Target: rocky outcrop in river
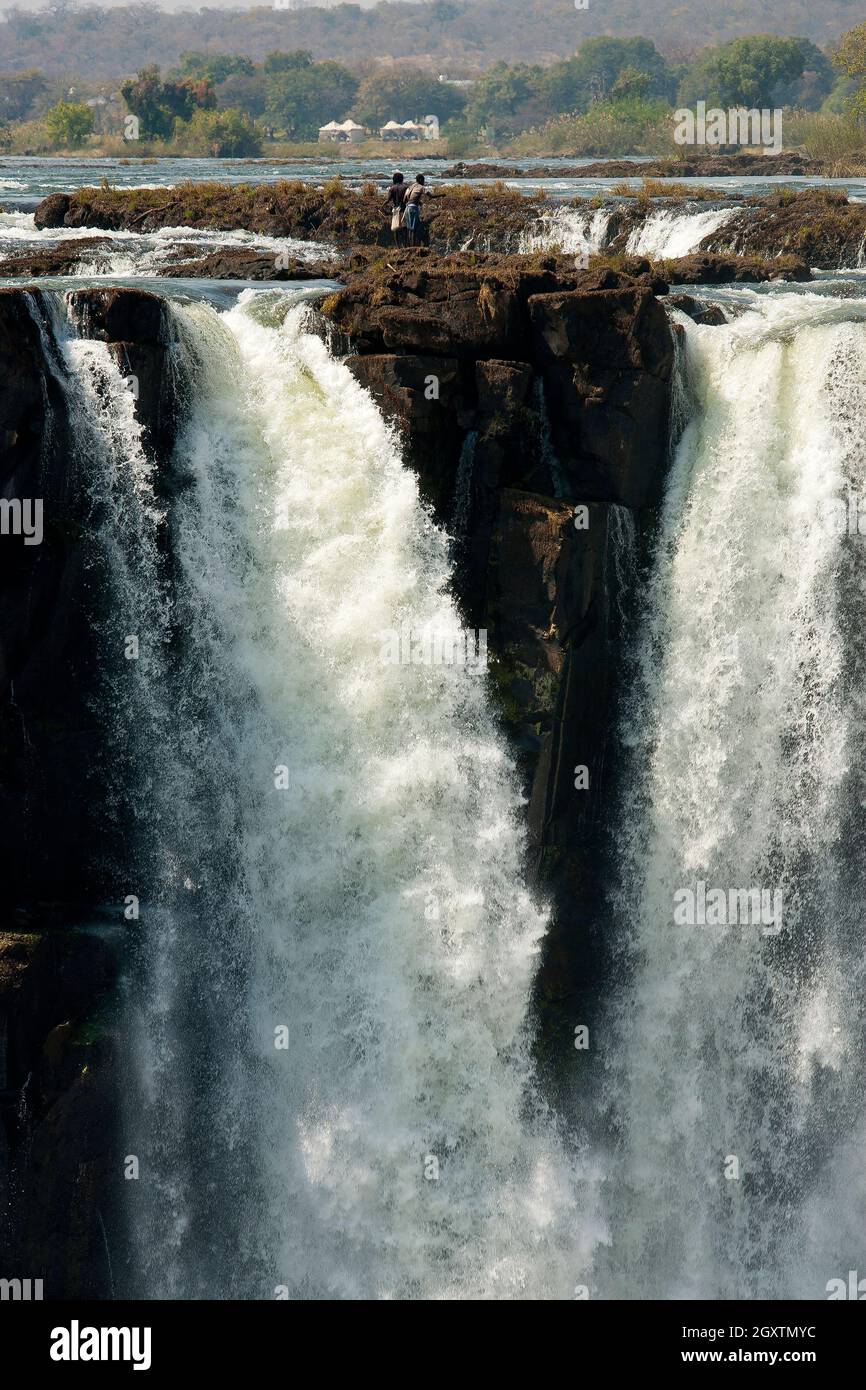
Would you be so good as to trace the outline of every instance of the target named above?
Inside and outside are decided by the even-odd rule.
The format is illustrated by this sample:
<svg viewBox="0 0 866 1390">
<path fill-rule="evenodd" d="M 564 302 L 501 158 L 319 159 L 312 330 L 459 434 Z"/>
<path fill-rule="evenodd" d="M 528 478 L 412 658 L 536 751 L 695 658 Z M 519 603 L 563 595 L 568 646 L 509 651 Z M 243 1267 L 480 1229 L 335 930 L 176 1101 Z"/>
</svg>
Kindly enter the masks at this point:
<svg viewBox="0 0 866 1390">
<path fill-rule="evenodd" d="M 666 466 L 674 334 L 658 294 L 668 289 L 645 262 L 634 262 L 636 273 L 575 269 L 573 258 L 456 255 L 445 260 L 410 251 L 378 260 L 358 257 L 346 289 L 325 301 L 322 312 L 354 348 L 347 364 L 396 425 L 428 499 L 458 537 L 458 587 L 471 626 L 488 629 L 501 708 L 519 752 L 526 780 L 535 873 L 557 902 L 539 987 L 549 1008 L 565 1017 L 599 965 L 597 877 L 611 770 L 607 757 L 617 671 L 617 569 L 660 494 Z"/>
<path fill-rule="evenodd" d="M 701 251 L 748 257 L 796 256 L 808 265 L 824 269 L 859 266 L 866 242 L 866 205 L 849 201 L 845 193 L 834 189 L 818 189 L 795 192 L 790 189 L 783 189 L 769 197 L 748 199 L 729 221 L 701 243 Z"/>
<path fill-rule="evenodd" d="M 327 242 L 343 248 L 360 244 L 391 244 L 392 238 L 384 205 L 384 185 L 369 183 L 357 191 L 337 177 L 321 187 L 293 180 L 261 185 L 180 184 L 174 189 L 81 188 L 74 192 L 51 194 L 38 205 L 34 218 L 38 229 L 91 227 L 102 230 L 145 232 L 172 225 L 225 231 L 241 229 L 261 235 Z M 500 184 L 486 188 L 447 187 L 435 190 L 435 197 L 424 207 L 430 243 L 439 249 L 449 250 L 471 242 L 487 249 L 512 250 L 545 202 L 543 193 L 529 196 Z"/>
<path fill-rule="evenodd" d="M 80 189 L 70 194 L 52 194 L 41 202 L 35 212 L 36 228 L 81 228 L 147 232 L 170 226 L 189 226 L 217 231 L 245 229 L 261 235 L 327 242 L 344 253 L 357 246 L 388 246 L 392 240 L 383 211 L 383 189 L 371 183 L 358 192 L 336 179 L 322 188 L 300 183 L 265 185 L 182 185 L 175 189 Z M 791 257 L 783 272 L 787 278 L 804 278 L 795 266 L 829 269 L 858 265 L 866 233 L 866 205 L 852 202 L 840 190 L 784 188 L 768 196 L 744 198 L 718 230 L 706 236 L 695 250 L 728 258 L 746 256 L 759 268 L 751 278 L 761 278 L 760 263 Z M 467 250 L 513 252 L 564 204 L 553 203 L 542 191 L 529 196 L 501 184 L 473 187 L 457 184 L 434 189 L 435 196 L 425 207 L 429 245 L 440 252 Z M 711 190 L 680 190 L 674 185 L 651 185 L 612 196 L 604 205 L 608 214 L 604 251 L 625 254 L 629 236 L 659 209 L 678 214 L 731 201 Z M 51 252 L 38 253 L 32 272 L 10 259 L 0 270 L 4 274 L 62 273 L 50 265 L 63 266 L 75 250 L 63 243 Z M 202 258 L 191 252 L 185 274 L 221 278 L 236 257 L 235 275 L 245 253 L 233 248 L 217 253 L 207 269 Z M 268 271 L 268 259 L 252 253 L 252 263 L 240 278 L 283 279 L 290 263 L 285 256 Z M 97 260 L 104 249 L 95 238 L 88 251 Z M 551 245 L 558 239 L 556 221 L 548 229 Z M 580 200 L 570 206 L 581 212 L 589 206 Z"/>
</svg>

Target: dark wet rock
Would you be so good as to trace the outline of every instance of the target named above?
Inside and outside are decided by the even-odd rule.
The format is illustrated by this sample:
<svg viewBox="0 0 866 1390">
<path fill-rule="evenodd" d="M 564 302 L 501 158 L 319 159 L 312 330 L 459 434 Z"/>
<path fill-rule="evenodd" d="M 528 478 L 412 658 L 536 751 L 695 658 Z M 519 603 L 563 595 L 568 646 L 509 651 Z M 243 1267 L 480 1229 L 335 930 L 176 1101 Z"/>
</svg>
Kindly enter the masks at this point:
<svg viewBox="0 0 866 1390">
<path fill-rule="evenodd" d="M 60 242 L 51 247 L 30 249 L 26 253 L 0 261 L 0 278 L 38 278 L 52 276 L 65 276 L 77 273 L 82 264 L 95 264 L 97 270 L 105 269 L 108 259 L 106 253 L 113 244 L 110 237 L 93 237 Z"/>
<path fill-rule="evenodd" d="M 333 278 L 334 262 L 327 260 L 311 261 L 295 256 L 230 247 L 224 247 L 196 259 L 176 261 L 162 267 L 158 273 L 164 278 L 202 278 L 216 280 L 262 281 L 289 281 Z"/>
<path fill-rule="evenodd" d="M 29 1077 L 41 1076 L 43 1043 L 57 1025 L 86 1018 L 98 998 L 112 983 L 115 971 L 112 956 L 100 938 L 86 932 L 46 926 L 37 927 L 35 923 L 27 930 L 0 931 L 0 1034 L 5 1040 L 0 1077 L 0 1091 L 19 1090 Z M 31 1100 L 39 1091 L 38 1079 L 31 1089 Z"/>
<path fill-rule="evenodd" d="M 639 283 L 663 293 L 668 288 L 660 277 L 653 278 L 649 261 L 636 259 L 623 271 L 601 264 L 583 270 L 570 256 L 508 256 L 461 252 L 443 258 L 421 250 L 372 259 L 356 255 L 342 268 L 347 287 L 322 303 L 322 312 L 354 341 L 362 352 L 388 351 L 455 356 L 462 359 L 521 357 L 530 334 L 529 301 L 532 296 L 557 290 L 580 290 L 587 293 Z"/>
<path fill-rule="evenodd" d="M 554 906 L 537 981 L 537 1000 L 543 1016 L 542 1032 L 548 1046 L 554 1037 L 572 1033 L 581 997 L 596 990 L 603 952 L 601 827 L 611 787 L 610 753 L 618 656 L 615 616 L 619 600 L 616 567 L 610 563 L 611 508 L 589 503 L 576 526 L 575 506 L 549 497 L 505 490 L 499 493 L 490 546 L 485 617 L 495 658 L 491 674 L 505 722 L 512 732 L 527 777 L 532 874 Z M 577 768 L 585 770 L 586 785 L 575 786 Z"/>
<path fill-rule="evenodd" d="M 4 495 L 8 495 L 5 485 L 20 472 L 32 472 L 38 457 L 45 421 L 45 373 L 47 369 L 43 359 L 38 323 L 31 311 L 28 301 L 19 291 L 0 290 L 0 446 L 2 450 Z"/>
<path fill-rule="evenodd" d="M 494 446 L 497 433 L 511 440 L 499 453 L 513 455 L 515 427 L 535 378 L 543 382 L 551 412 L 552 433 L 569 491 L 641 507 L 655 494 L 665 455 L 667 397 L 672 359 L 671 329 L 652 289 L 667 285 L 653 276 L 648 262 L 634 259 L 635 276 L 601 264 L 580 271 L 564 257 L 434 257 L 420 255 L 349 267 L 347 288 L 323 302 L 322 313 L 350 338 L 359 357 L 424 359 L 426 375 L 431 357 L 476 364 L 522 362 L 531 376 L 509 377 L 505 365 L 493 370 L 476 365 L 456 408 L 448 402 L 452 421 L 458 408 L 466 414 L 465 429 L 478 429 L 482 445 Z M 431 410 L 416 404 L 417 426 L 406 415 L 417 395 L 405 399 L 400 414 L 402 428 L 411 440 L 426 430 Z M 519 386 L 520 402 L 507 395 L 492 406 L 493 372 Z M 517 481 L 512 470 L 496 467 L 494 447 L 481 455 L 501 483 Z M 542 481 L 533 464 L 521 481 Z M 443 448 L 452 448 L 451 429 L 444 426 Z"/>
<path fill-rule="evenodd" d="M 0 933 L 0 1115 L 0 1187 L 16 1193 L 14 1206 L 0 1210 L 0 1244 L 14 1269 L 44 1280 L 44 1298 L 105 1297 L 112 1291 L 106 1252 L 106 1230 L 114 1225 L 112 1193 L 119 1192 L 120 1156 L 118 1151 L 119 1101 L 111 1040 L 94 1021 L 94 1010 L 114 982 L 115 967 L 109 950 L 93 934 L 57 929 Z"/>
<path fill-rule="evenodd" d="M 775 156 L 749 153 L 690 155 L 684 154 L 678 158 L 656 159 L 638 163 L 628 159 L 609 159 L 588 157 L 571 166 L 538 164 L 530 168 L 482 162 L 469 163 L 459 162 L 443 171 L 442 177 L 460 179 L 507 178 L 584 178 L 588 176 L 609 178 L 756 177 L 780 177 L 829 174 L 832 167 L 838 177 L 838 163 L 811 159 L 798 152 L 784 152 Z"/>
<path fill-rule="evenodd" d="M 728 321 L 722 309 L 719 305 L 710 304 L 685 294 L 670 294 L 667 300 L 667 305 L 678 309 L 700 324 L 714 326 L 722 325 Z"/>
<path fill-rule="evenodd" d="M 426 497 L 441 511 L 446 510 L 454 493 L 456 461 L 463 435 L 459 425 L 465 394 L 460 364 L 455 358 L 386 354 L 348 357 L 347 364 L 357 380 L 370 391 L 385 416 L 395 424 L 422 482 Z"/>
<path fill-rule="evenodd" d="M 469 163 L 460 161 L 442 171 L 440 178 L 471 179 L 504 179 L 525 177 L 528 171 L 517 166 L 482 161 Z"/>
<path fill-rule="evenodd" d="M 48 311 L 37 293 L 0 289 L 0 490 L 5 498 L 42 503 L 43 531 L 42 544 L 25 545 L 22 535 L 0 535 L 0 835 L 4 848 L 4 871 L 0 879 L 0 924 L 13 905 L 36 897 L 76 899 L 83 891 L 84 868 L 95 825 L 86 787 L 99 736 L 86 695 L 93 677 L 86 571 L 86 535 L 91 505 L 71 447 L 61 360 L 55 358 L 48 329 Z"/>
<path fill-rule="evenodd" d="M 114 1273 L 123 1273 L 121 1254 L 125 1235 L 122 1205 L 124 1151 L 121 1134 L 122 1079 L 112 1039 L 75 1048 L 65 1060 L 73 1077 L 33 1126 L 28 1141 L 28 1158 L 20 1183 L 19 1210 L 25 1219 L 17 1241 L 16 1268 L 32 1269 L 44 1282 L 45 1299 L 109 1299 L 115 1295 Z"/>
<path fill-rule="evenodd" d="M 695 284 L 760 283 L 776 280 L 803 282 L 812 279 L 812 272 L 808 263 L 800 258 L 790 255 L 783 255 L 773 258 L 755 255 L 745 256 L 726 255 L 698 252 L 687 256 L 663 262 L 660 267 L 671 284 Z"/>
<path fill-rule="evenodd" d="M 162 345 L 168 338 L 166 305 L 160 296 L 146 291 L 113 287 L 89 287 L 74 290 L 70 297 L 70 307 L 82 336 L 110 343 L 133 341 L 154 346 Z"/>
<path fill-rule="evenodd" d="M 528 402 L 533 380 L 533 372 L 529 363 L 495 360 L 484 360 L 477 362 L 475 372 L 478 426 L 486 433 L 492 433 L 499 429 L 507 429 L 517 414 Z"/>
<path fill-rule="evenodd" d="M 589 502 L 577 527 L 574 504 L 522 491 L 502 489 L 498 495 L 487 579 L 487 617 L 491 642 L 497 654 L 499 687 L 512 704 L 512 720 L 533 730 L 541 742 L 532 785 L 529 815 L 531 837 L 534 845 L 580 843 L 598 814 L 606 736 L 604 722 L 610 675 L 609 654 L 605 652 L 607 593 L 605 587 L 608 508 Z M 589 769 L 589 794 L 575 795 L 573 768 L 581 764 Z"/>
<path fill-rule="evenodd" d="M 106 803 L 106 761 L 116 755 L 96 710 L 106 656 L 100 641 L 109 600 L 97 532 L 102 517 L 91 487 L 94 460 L 71 425 L 64 359 L 54 346 L 51 302 L 37 290 L 0 290 L 0 482 L 4 498 L 43 500 L 43 543 L 27 548 L 19 535 L 0 536 L 0 834 L 4 847 L 4 871 L 0 879 L 0 1193 L 15 1199 L 0 1205 L 0 1246 L 12 1261 L 11 1268 L 45 1280 L 45 1298 L 109 1297 L 113 1289 L 108 1250 L 119 1229 L 114 1208 L 122 1179 L 117 1138 L 120 1100 L 111 1027 L 97 1016 L 113 987 L 114 962 L 101 937 L 69 926 L 127 889 L 130 878 L 130 818 Z M 138 371 L 149 449 L 165 446 L 174 429 L 171 319 L 163 300 L 140 291 L 113 288 L 75 291 L 70 313 L 79 330 L 105 342 L 124 368 Z"/>
<path fill-rule="evenodd" d="M 536 178 L 572 178 L 591 177 L 644 179 L 703 178 L 718 178 L 822 176 L 832 173 L 840 177 L 838 162 L 811 159 L 797 152 L 783 152 L 777 155 L 740 152 L 698 155 L 683 153 L 679 157 L 655 159 L 639 163 L 633 160 L 597 158 L 562 167 L 541 165 L 520 171 L 525 176 Z M 455 169 L 453 177 L 482 177 L 467 172 L 460 174 Z M 511 171 L 510 177 L 521 176 Z"/>
<path fill-rule="evenodd" d="M 643 508 L 657 499 L 666 458 L 669 391 L 674 347 L 666 314 L 653 294 L 644 288 L 538 295 L 529 300 L 536 357 L 542 367 L 552 425 L 552 435 L 570 495 Z"/>
<path fill-rule="evenodd" d="M 37 291 L 0 290 L 0 486 L 6 499 L 42 501 L 43 543 L 26 546 L 21 535 L 0 535 L 0 832 L 8 861 L 0 880 L 0 919 L 18 905 L 51 899 L 73 905 L 101 891 L 108 842 L 121 831 L 104 825 L 99 751 L 104 735 L 92 703 L 100 664 L 95 645 L 103 601 L 98 546 L 92 533 L 99 520 L 90 485 L 92 464 L 71 431 L 64 362 L 53 346 L 49 305 Z M 132 289 L 77 290 L 71 297 L 71 314 L 82 330 L 107 342 L 123 371 L 138 378 L 140 411 L 149 448 L 169 448 L 177 423 L 176 375 L 171 360 L 170 316 L 163 300 Z"/>
<path fill-rule="evenodd" d="M 35 211 L 37 227 L 91 227 L 102 230 L 153 231 L 161 227 L 182 226 L 220 230 L 243 229 L 263 235 L 325 241 L 343 248 L 360 244 L 388 246 L 394 243 L 384 208 L 385 182 L 355 190 L 338 178 L 321 187 L 298 181 L 282 181 L 271 184 L 182 184 L 173 189 L 80 188 L 70 195 L 50 195 Z M 435 196 L 426 203 L 424 215 L 430 243 L 445 250 L 471 243 L 504 250 L 514 246 L 521 232 L 531 224 L 545 200 L 541 195 L 530 197 L 500 184 L 476 190 L 467 198 L 464 186 L 431 188 Z"/>
<path fill-rule="evenodd" d="M 62 193 L 54 193 L 43 199 L 38 205 L 34 214 L 35 226 L 39 230 L 67 225 L 66 218 L 69 212 L 71 201 L 71 195 Z"/>
<path fill-rule="evenodd" d="M 799 191 L 783 190 L 767 198 L 751 199 L 721 228 L 702 242 L 700 250 L 747 258 L 756 257 L 767 259 L 790 256 L 809 266 L 825 269 L 857 266 L 866 240 L 866 205 L 850 202 L 845 193 L 834 189 L 813 189 Z"/>
</svg>

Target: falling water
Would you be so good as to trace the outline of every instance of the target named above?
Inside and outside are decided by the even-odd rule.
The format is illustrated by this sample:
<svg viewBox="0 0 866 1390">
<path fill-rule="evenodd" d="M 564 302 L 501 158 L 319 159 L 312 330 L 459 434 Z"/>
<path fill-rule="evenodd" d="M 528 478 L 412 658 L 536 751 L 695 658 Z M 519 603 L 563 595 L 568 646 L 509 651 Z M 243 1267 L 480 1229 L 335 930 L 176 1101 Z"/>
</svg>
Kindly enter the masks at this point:
<svg viewBox="0 0 866 1390">
<path fill-rule="evenodd" d="M 150 1297 L 557 1298 L 585 1283 L 594 1297 L 822 1297 L 828 1280 L 865 1265 L 860 1076 L 863 1064 L 866 746 L 863 537 L 818 522 L 834 499 L 866 493 L 866 303 L 804 295 L 765 296 L 724 327 L 681 322 L 674 458 L 637 622 L 620 732 L 622 795 L 613 837 L 618 873 L 611 890 L 613 977 L 599 1028 L 594 1084 L 575 1083 L 574 1134 L 565 1134 L 545 1102 L 526 1013 L 547 918 L 524 887 L 523 805 L 480 672 L 394 657 L 394 635 L 460 628 L 450 589 L 448 538 L 433 522 L 375 404 L 281 292 L 249 293 L 226 315 L 204 305 L 172 307 L 187 418 L 172 461 L 169 505 L 110 350 L 54 325 L 68 373 L 68 399 L 87 474 L 110 604 L 101 635 L 109 804 L 128 823 L 130 892 L 141 904 L 126 987 L 133 1044 L 124 1142 L 141 1167 L 130 1197 L 136 1251 L 132 1293 Z M 780 923 L 716 926 L 676 924 L 675 895 L 698 885 L 781 893 Z M 619 596 L 638 586 L 637 532 L 631 512 L 612 509 L 610 563 Z M 581 1113 L 606 1117 L 594 1154 L 584 1153 Z"/>
<path fill-rule="evenodd" d="M 172 468 L 187 484 L 171 502 L 171 566 L 166 559 L 165 526 L 127 393 L 104 345 L 73 340 L 67 346 L 80 422 L 96 467 L 117 598 L 107 641 L 117 744 L 132 745 L 124 767 L 138 805 L 140 961 L 130 993 L 136 1048 L 125 1141 L 141 1165 L 132 1200 L 146 1296 L 341 1297 L 569 1297 L 596 1237 L 586 1188 L 545 1107 L 530 1059 L 526 1012 L 546 917 L 524 888 L 522 811 L 515 773 L 490 710 L 484 675 L 456 665 L 390 664 L 388 634 L 460 628 L 449 587 L 448 538 L 433 523 L 374 403 L 280 293 L 251 295 L 225 316 L 204 305 L 174 307 L 190 413 Z M 125 661 L 117 644 L 123 631 L 139 636 L 141 660 Z M 121 511 L 132 540 L 118 550 Z"/>
<path fill-rule="evenodd" d="M 590 212 L 582 208 L 560 207 L 542 215 L 535 226 L 522 234 L 519 250 L 526 253 L 557 248 L 564 253 L 583 255 L 597 254 L 603 250 L 607 241 L 607 232 L 612 210 L 608 208 L 600 208 Z"/>
<path fill-rule="evenodd" d="M 454 535 L 458 537 L 465 535 L 469 523 L 472 499 L 472 490 L 478 435 L 478 431 L 469 431 L 465 437 L 458 464 L 455 486 L 455 495 L 451 528 Z"/>
<path fill-rule="evenodd" d="M 683 256 L 695 250 L 705 238 L 725 225 L 733 217 L 736 208 L 695 210 L 694 206 L 651 207 L 630 233 L 626 245 L 627 253 L 661 259 Z M 545 213 L 531 230 L 523 234 L 519 249 L 524 252 L 557 249 L 564 253 L 588 256 L 603 253 L 611 241 L 610 225 L 614 210 L 612 206 L 591 210 L 566 206 Z"/>
<path fill-rule="evenodd" d="M 714 209 L 698 211 L 676 207 L 661 207 L 653 210 L 629 235 L 626 249 L 631 254 L 648 256 L 653 259 L 669 259 L 688 255 L 697 248 L 704 239 L 724 226 L 734 215 L 733 209 Z"/>
<path fill-rule="evenodd" d="M 608 1297 L 824 1297 L 828 1279 L 865 1266 L 862 1095 L 864 1040 L 864 715 L 864 536 L 842 534 L 826 520 L 835 499 L 866 492 L 866 451 L 861 424 L 866 408 L 866 305 L 783 295 L 760 304 L 726 327 L 688 326 L 685 362 L 694 410 L 680 443 L 662 515 L 634 682 L 621 733 L 630 776 L 616 836 L 622 873 L 616 899 L 618 978 L 604 1032 L 608 1075 L 596 1098 L 608 1108 L 612 1132 L 607 1199 L 611 1239 L 595 1263 L 599 1289 Z M 674 895 L 702 883 L 725 890 L 761 887 L 780 892 L 784 914 L 772 925 L 678 925 Z"/>
</svg>

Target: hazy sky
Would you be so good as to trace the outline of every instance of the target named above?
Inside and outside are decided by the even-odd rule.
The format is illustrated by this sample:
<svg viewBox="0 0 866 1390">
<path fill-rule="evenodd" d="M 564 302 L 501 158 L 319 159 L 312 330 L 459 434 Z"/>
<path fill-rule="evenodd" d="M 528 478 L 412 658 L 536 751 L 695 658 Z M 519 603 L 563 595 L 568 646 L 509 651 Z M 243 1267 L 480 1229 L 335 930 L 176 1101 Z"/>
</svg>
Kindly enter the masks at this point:
<svg viewBox="0 0 866 1390">
<path fill-rule="evenodd" d="M 260 0 L 260 4 L 256 5 L 246 0 L 200 0 L 200 3 L 181 3 L 177 0 L 152 0 L 157 8 L 165 10 L 189 10 L 196 11 L 200 8 L 217 9 L 243 9 L 269 7 L 268 0 Z M 18 0 L 13 4 L 6 0 L 0 0 L 0 11 L 13 8 L 25 10 L 34 9 L 41 10 L 49 7 L 45 0 Z M 135 0 L 78 0 L 74 7 L 84 8 L 94 4 L 104 8 L 135 3 Z M 320 8 L 347 2 L 347 0 L 294 0 L 294 4 L 282 8 L 295 7 L 300 8 L 313 7 Z M 362 8 L 369 8 L 377 4 L 380 0 L 348 0 Z"/>
</svg>

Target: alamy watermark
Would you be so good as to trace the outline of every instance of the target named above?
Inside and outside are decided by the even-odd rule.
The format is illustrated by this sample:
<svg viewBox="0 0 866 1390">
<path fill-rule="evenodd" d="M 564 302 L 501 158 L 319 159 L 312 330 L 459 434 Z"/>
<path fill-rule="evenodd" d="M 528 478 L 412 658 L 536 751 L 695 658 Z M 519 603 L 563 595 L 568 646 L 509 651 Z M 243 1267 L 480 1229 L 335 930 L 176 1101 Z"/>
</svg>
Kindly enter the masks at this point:
<svg viewBox="0 0 866 1390">
<path fill-rule="evenodd" d="M 0 1278 L 0 1301 L 42 1301 L 44 1296 L 42 1279 Z"/>
<path fill-rule="evenodd" d="M 782 149 L 782 110 L 734 108 L 727 110 L 713 107 L 708 110 L 705 101 L 698 101 L 695 110 L 680 108 L 674 112 L 674 140 L 678 145 L 719 147 L 735 145 L 746 146 L 761 146 L 765 154 L 778 155 Z"/>
<path fill-rule="evenodd" d="M 379 634 L 381 643 L 380 658 L 383 664 L 394 666 L 422 665 L 429 666 L 450 665 L 464 667 L 473 673 L 485 672 L 487 668 L 487 630 L 483 629 L 477 631 L 457 628 L 437 628 L 430 626 L 415 630 L 407 621 L 398 629 L 387 629 Z"/>
<path fill-rule="evenodd" d="M 850 492 L 842 496 L 824 499 L 818 504 L 817 515 L 819 524 L 828 534 L 837 536 L 848 535 L 866 536 L 866 497 Z"/>
<path fill-rule="evenodd" d="M 849 1270 L 847 1282 L 841 1278 L 830 1279 L 825 1286 L 829 1301 L 847 1300 L 852 1301 L 866 1301 L 866 1278 L 860 1279 L 856 1270 Z"/>
<path fill-rule="evenodd" d="M 764 935 L 779 935 L 783 926 L 783 896 L 781 888 L 728 888 L 708 887 L 702 879 L 695 886 L 675 890 L 673 920 L 676 925 L 693 926 L 760 926 Z"/>
<path fill-rule="evenodd" d="M 69 1327 L 58 1326 L 51 1330 L 50 1360 L 58 1362 L 98 1361 L 105 1362 L 131 1362 L 134 1371 L 150 1369 L 152 1329 L 148 1327 L 109 1327 L 81 1326 L 77 1319 L 73 1319 Z"/>
<path fill-rule="evenodd" d="M 43 542 L 43 501 L 38 499 L 0 498 L 0 536 L 24 536 L 24 546 L 37 546 Z"/>
</svg>

